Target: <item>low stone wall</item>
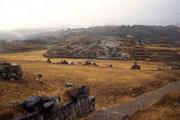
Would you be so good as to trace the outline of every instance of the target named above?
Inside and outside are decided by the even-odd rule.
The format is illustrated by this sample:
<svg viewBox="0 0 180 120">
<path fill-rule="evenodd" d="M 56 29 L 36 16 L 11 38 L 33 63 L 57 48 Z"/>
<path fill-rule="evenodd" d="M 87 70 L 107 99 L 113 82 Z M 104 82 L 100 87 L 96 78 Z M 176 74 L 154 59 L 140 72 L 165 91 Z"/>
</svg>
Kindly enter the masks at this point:
<svg viewBox="0 0 180 120">
<path fill-rule="evenodd" d="M 76 102 L 72 101 L 70 101 L 66 103 L 62 106 L 55 105 L 56 108 L 53 111 L 53 107 L 51 110 L 44 111 L 34 112 L 22 117 L 14 119 L 15 120 L 71 120 L 75 118 L 78 118 L 87 116 L 87 115 L 95 110 L 95 97 L 91 96 L 90 96 L 86 98 L 82 98 Z"/>
</svg>

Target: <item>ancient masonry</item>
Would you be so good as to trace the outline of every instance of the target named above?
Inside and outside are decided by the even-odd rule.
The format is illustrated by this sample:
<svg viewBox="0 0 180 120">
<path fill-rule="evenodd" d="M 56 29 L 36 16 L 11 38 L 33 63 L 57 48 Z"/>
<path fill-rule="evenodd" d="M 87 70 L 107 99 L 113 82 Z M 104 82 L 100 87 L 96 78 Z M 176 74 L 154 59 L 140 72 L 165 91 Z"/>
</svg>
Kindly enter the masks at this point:
<svg viewBox="0 0 180 120">
<path fill-rule="evenodd" d="M 55 109 L 57 110 L 47 111 L 39 111 L 31 113 L 19 118 L 13 119 L 16 120 L 71 120 L 73 119 L 87 116 L 88 114 L 94 111 L 95 107 L 95 97 L 91 96 L 88 97 L 79 99 L 78 101 L 70 101 L 59 107 Z"/>
</svg>

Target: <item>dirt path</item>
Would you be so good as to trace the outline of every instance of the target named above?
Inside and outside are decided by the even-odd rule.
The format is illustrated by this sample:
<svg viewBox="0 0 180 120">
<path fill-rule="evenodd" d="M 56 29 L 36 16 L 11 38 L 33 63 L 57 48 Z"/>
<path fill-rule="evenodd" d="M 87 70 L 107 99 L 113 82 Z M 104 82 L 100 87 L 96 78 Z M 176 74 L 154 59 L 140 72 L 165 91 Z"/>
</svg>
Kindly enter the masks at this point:
<svg viewBox="0 0 180 120">
<path fill-rule="evenodd" d="M 135 111 L 148 108 L 149 107 L 153 104 L 157 102 L 159 100 L 166 94 L 170 92 L 180 91 L 180 80 L 162 87 L 147 93 L 136 98 L 132 101 L 128 102 L 130 103 L 123 104 L 119 106 L 117 106 L 117 105 L 109 109 L 100 111 L 97 111 L 90 116 L 89 115 L 88 120 L 124 120 L 125 116 L 130 115 L 132 115 Z"/>
</svg>

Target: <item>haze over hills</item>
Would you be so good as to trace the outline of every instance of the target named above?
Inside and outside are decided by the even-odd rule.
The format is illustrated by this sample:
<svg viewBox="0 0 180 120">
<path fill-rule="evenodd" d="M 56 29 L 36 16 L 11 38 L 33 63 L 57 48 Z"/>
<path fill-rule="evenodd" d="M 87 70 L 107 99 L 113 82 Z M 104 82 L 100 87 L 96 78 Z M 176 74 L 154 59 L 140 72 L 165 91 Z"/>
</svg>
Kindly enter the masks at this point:
<svg viewBox="0 0 180 120">
<path fill-rule="evenodd" d="M 150 26 L 138 25 L 134 25 L 132 26 L 100 26 L 85 28 L 79 28 L 62 30 L 52 31 L 36 34 L 26 36 L 26 39 L 41 40 L 61 40 L 69 36 L 78 35 L 100 36 L 116 37 L 120 37 L 122 38 L 128 36 L 126 35 L 130 35 L 133 37 L 138 41 L 155 42 L 153 43 L 162 41 L 172 43 L 180 40 L 180 28 L 173 26 Z"/>
<path fill-rule="evenodd" d="M 36 28 L 32 29 L 18 29 L 6 31 L 0 31 L 0 40 L 9 40 L 7 41 L 11 40 L 9 41 L 14 40 L 23 40 L 30 39 L 32 35 L 33 36 L 41 36 L 41 33 L 44 37 L 46 34 L 46 33 L 50 32 L 54 32 L 60 29 L 58 28 Z"/>
<path fill-rule="evenodd" d="M 18 45 L 16 45 L 18 51 L 24 50 L 25 51 L 30 49 L 28 48 L 23 48 L 25 44 L 33 46 L 31 49 L 38 48 L 32 45 L 40 45 L 46 46 L 50 44 L 54 46 L 44 54 L 47 57 L 65 57 L 82 58 L 115 59 L 122 59 L 126 58 L 131 55 L 129 51 L 133 51 L 133 47 L 137 46 L 150 45 L 170 46 L 179 47 L 180 45 L 180 28 L 175 26 L 149 26 L 139 25 L 127 26 L 123 25 L 121 26 L 100 26 L 85 28 L 63 29 L 65 30 L 55 29 L 33 29 L 13 30 L 13 32 L 8 32 L 14 35 L 15 39 L 11 38 L 11 40 L 24 40 L 22 43 L 18 42 Z M 14 44 L 13 42 L 6 45 Z M 8 52 L 8 47 L 7 46 L 6 49 Z M 10 51 L 14 52 L 13 50 L 9 50 Z M 22 35 L 24 37 L 19 37 Z M 5 51 L 4 49 L 0 51 Z"/>
<path fill-rule="evenodd" d="M 78 33 L 95 35 L 112 36 L 125 37 L 123 36 L 129 35 L 129 34 L 144 40 L 148 38 L 147 37 L 151 36 L 153 40 L 153 34 L 155 39 L 154 40 L 158 37 L 166 37 L 166 39 L 171 38 L 174 40 L 179 39 L 178 37 L 179 28 L 178 28 L 174 26 L 151 26 L 139 25 L 127 26 L 123 25 L 125 26 L 101 26 L 85 28 L 64 29 L 56 28 L 43 28 L 25 29 L 21 29 L 6 31 L 0 31 L 0 40 L 18 40 L 37 39 L 45 40 L 54 39 L 58 39 L 71 34 Z M 142 38 L 142 36 L 146 36 L 146 38 Z M 179 26 L 178 24 L 175 26 Z"/>
<path fill-rule="evenodd" d="M 176 26 L 179 27 L 180 27 L 180 23 L 177 23 Z"/>
<path fill-rule="evenodd" d="M 61 29 L 59 28 L 32 28 L 30 29 L 19 29 L 11 30 L 11 31 L 22 35 L 23 36 L 28 36 L 37 34 L 37 35 L 41 33 L 45 33 L 51 31 L 56 31 Z"/>
<path fill-rule="evenodd" d="M 0 31 L 0 40 L 9 40 L 7 41 L 16 40 L 22 40 L 23 38 L 23 36 L 22 35 L 15 32 L 7 31 L 9 32 L 5 31 Z"/>
</svg>

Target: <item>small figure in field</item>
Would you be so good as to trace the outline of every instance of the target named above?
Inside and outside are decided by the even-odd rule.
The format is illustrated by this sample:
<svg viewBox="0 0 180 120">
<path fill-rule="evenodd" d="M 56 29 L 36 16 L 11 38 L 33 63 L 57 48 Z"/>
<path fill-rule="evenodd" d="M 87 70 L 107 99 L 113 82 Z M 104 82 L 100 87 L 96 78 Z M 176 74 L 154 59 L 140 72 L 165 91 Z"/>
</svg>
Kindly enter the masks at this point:
<svg viewBox="0 0 180 120">
<path fill-rule="evenodd" d="M 69 64 L 68 61 L 64 60 L 61 60 L 61 64 Z"/>
<path fill-rule="evenodd" d="M 43 81 L 43 75 L 41 74 L 37 74 L 36 78 L 34 79 L 38 81 Z"/>
<path fill-rule="evenodd" d="M 93 61 L 92 64 L 92 65 L 97 66 L 99 65 L 95 64 L 97 63 Z"/>
<path fill-rule="evenodd" d="M 133 70 L 140 70 L 141 69 L 140 65 L 137 64 L 137 62 L 134 62 L 134 65 L 130 68 Z"/>
<path fill-rule="evenodd" d="M 68 82 L 65 84 L 65 88 L 74 88 L 78 87 L 78 85 L 71 83 Z"/>
<path fill-rule="evenodd" d="M 84 65 L 91 65 L 91 61 L 85 61 Z"/>
<path fill-rule="evenodd" d="M 52 63 L 51 59 L 49 57 L 48 60 L 45 62 L 49 63 Z"/>
<path fill-rule="evenodd" d="M 89 65 L 98 66 L 95 61 L 93 61 L 87 60 L 89 61 L 85 61 L 84 65 Z"/>
<path fill-rule="evenodd" d="M 114 66 L 111 64 L 108 66 L 112 68 Z"/>
<path fill-rule="evenodd" d="M 69 62 L 70 65 L 75 65 L 75 63 L 73 62 Z"/>
</svg>

